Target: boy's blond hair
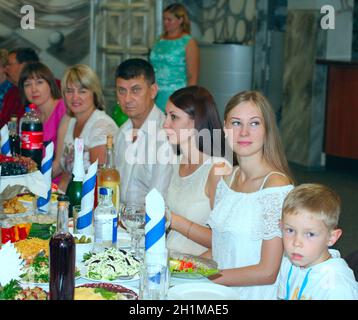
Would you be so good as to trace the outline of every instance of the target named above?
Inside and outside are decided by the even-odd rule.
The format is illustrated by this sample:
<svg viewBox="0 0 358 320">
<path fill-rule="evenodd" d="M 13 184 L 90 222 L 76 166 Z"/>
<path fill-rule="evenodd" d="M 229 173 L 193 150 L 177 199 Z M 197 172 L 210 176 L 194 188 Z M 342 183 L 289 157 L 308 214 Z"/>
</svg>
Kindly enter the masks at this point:
<svg viewBox="0 0 358 320">
<path fill-rule="evenodd" d="M 313 217 L 321 219 L 325 224 L 329 230 L 337 229 L 341 206 L 341 201 L 339 196 L 332 190 L 326 186 L 319 184 L 301 184 L 290 191 L 283 203 L 282 215 L 295 214 L 293 215 L 299 214 L 301 210 L 308 211 Z"/>
</svg>

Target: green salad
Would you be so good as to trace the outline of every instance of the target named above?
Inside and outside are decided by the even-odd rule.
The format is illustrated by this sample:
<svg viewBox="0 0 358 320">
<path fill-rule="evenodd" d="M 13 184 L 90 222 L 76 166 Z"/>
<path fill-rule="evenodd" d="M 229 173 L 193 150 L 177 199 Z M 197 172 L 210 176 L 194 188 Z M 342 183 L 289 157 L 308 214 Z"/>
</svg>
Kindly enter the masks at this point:
<svg viewBox="0 0 358 320">
<path fill-rule="evenodd" d="M 37 283 L 49 283 L 49 258 L 46 256 L 41 255 L 37 255 L 31 264 L 24 267 L 24 273 L 20 276 L 22 280 L 22 281 L 26 282 Z M 80 272 L 76 269 L 75 274 L 75 276 L 80 276 Z"/>
</svg>

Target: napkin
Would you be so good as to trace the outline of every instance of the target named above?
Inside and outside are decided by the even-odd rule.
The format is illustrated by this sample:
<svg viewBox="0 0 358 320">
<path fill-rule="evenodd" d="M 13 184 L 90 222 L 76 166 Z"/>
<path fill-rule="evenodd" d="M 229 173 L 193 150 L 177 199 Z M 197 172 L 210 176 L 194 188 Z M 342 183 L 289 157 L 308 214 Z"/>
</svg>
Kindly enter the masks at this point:
<svg viewBox="0 0 358 320">
<path fill-rule="evenodd" d="M 46 184 L 43 174 L 38 170 L 37 171 L 22 175 L 14 176 L 0 176 L 0 193 L 4 191 L 8 187 L 14 187 L 12 186 L 21 187 L 25 187 L 33 193 L 39 196 L 43 197 L 47 197 Z"/>
<path fill-rule="evenodd" d="M 145 238 L 145 259 L 147 264 L 160 264 L 165 266 L 167 265 L 166 254 L 165 223 L 165 203 L 163 198 L 159 191 L 154 188 L 147 195 L 145 199 L 146 211 Z"/>
<path fill-rule="evenodd" d="M 1 154 L 9 156 L 11 156 L 10 147 L 9 134 L 8 127 L 6 124 L 1 128 L 0 132 L 1 146 Z"/>
<path fill-rule="evenodd" d="M 55 143 L 51 142 L 46 146 L 45 152 L 45 156 L 42 160 L 41 167 L 41 172 L 43 175 L 45 180 L 46 186 L 47 196 L 46 198 L 40 197 L 37 200 L 37 206 L 39 213 L 48 213 L 51 195 L 51 190 L 52 180 L 51 175 L 54 150 L 54 144 Z"/>
<path fill-rule="evenodd" d="M 4 286 L 8 283 L 13 279 L 20 280 L 20 276 L 23 272 L 21 271 L 24 261 L 21 257 L 21 254 L 17 252 L 16 248 L 15 248 L 14 244 L 9 241 L 4 244 L 0 250 L 0 286 Z"/>
<path fill-rule="evenodd" d="M 84 178 L 82 189 L 81 210 L 78 214 L 78 216 L 76 224 L 78 232 L 79 233 L 90 235 L 93 233 L 93 229 L 92 222 L 93 218 L 94 196 L 96 182 L 96 178 L 98 163 L 97 159 L 89 168 Z"/>
</svg>

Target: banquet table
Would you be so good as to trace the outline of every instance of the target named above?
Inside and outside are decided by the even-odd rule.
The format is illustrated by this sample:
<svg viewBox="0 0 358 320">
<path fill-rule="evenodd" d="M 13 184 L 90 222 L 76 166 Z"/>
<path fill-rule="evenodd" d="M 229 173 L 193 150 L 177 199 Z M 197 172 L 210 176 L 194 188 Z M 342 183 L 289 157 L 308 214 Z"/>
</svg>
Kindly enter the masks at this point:
<svg viewBox="0 0 358 320">
<path fill-rule="evenodd" d="M 211 283 L 213 283 L 205 277 L 195 278 L 185 278 L 170 276 L 169 290 L 172 287 L 183 284 Z M 128 246 L 130 241 L 130 237 L 126 231 L 122 228 L 118 228 L 118 239 L 117 248 L 122 249 L 126 249 L 130 248 Z M 138 278 L 131 280 L 120 280 L 112 281 L 111 283 L 120 285 L 127 288 L 131 289 L 137 293 L 139 289 L 139 279 Z M 92 281 L 86 278 L 80 277 L 76 279 L 76 286 L 82 285 L 88 283 L 95 283 L 99 281 Z M 144 247 L 144 240 L 141 246 Z"/>
<path fill-rule="evenodd" d="M 166 300 L 227 300 L 231 299 L 233 300 L 237 299 L 235 291 L 231 288 L 215 284 L 205 277 L 197 277 L 193 278 L 192 275 L 185 275 L 180 277 L 172 275 L 170 277 L 168 294 Z M 108 281 L 104 280 L 92 280 L 81 275 L 82 276 L 77 277 L 75 283 L 76 287 L 86 284 L 99 283 L 109 283 L 127 288 L 139 294 L 139 276 L 134 277 L 133 279 L 125 280 Z M 127 250 L 129 249 L 130 237 L 128 233 L 123 229 L 119 227 L 118 232 L 118 239 L 117 248 Z M 22 287 L 29 287 L 39 286 L 39 284 L 22 282 Z M 48 284 L 40 284 L 40 285 L 44 290 L 48 291 Z M 76 265 L 80 270 L 83 264 L 76 261 Z M 144 246 L 144 242 L 143 240 L 142 246 Z"/>
</svg>

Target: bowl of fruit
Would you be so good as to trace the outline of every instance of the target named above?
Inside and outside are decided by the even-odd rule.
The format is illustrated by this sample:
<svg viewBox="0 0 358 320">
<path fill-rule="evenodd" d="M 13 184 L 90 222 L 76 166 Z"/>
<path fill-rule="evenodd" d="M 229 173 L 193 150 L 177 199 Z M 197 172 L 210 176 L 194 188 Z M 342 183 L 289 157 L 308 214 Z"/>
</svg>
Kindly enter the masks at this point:
<svg viewBox="0 0 358 320">
<path fill-rule="evenodd" d="M 22 156 L 18 156 L 12 157 L 13 156 L 0 155 L 1 175 L 2 176 L 13 176 L 27 174 L 33 172 L 37 170 L 37 166 L 35 162 L 30 158 Z"/>
</svg>

